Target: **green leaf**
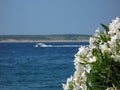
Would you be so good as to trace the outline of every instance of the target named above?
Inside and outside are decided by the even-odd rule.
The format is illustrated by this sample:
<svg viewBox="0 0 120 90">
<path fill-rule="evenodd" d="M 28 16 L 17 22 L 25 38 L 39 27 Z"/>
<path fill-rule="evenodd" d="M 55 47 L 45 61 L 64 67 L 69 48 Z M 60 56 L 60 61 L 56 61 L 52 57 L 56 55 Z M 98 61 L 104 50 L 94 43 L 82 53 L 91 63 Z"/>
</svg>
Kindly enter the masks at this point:
<svg viewBox="0 0 120 90">
<path fill-rule="evenodd" d="M 120 28 L 117 29 L 120 31 Z"/>
<path fill-rule="evenodd" d="M 106 30 L 107 33 L 109 31 L 109 27 L 103 24 L 100 25 Z"/>
</svg>

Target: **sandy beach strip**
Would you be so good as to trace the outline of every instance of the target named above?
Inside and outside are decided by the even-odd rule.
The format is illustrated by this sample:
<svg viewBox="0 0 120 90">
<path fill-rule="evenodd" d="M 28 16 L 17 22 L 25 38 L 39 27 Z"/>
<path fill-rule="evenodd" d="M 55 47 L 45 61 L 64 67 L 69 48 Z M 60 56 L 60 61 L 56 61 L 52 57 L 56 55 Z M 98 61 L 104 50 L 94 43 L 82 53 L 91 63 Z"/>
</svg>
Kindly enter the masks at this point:
<svg viewBox="0 0 120 90">
<path fill-rule="evenodd" d="M 89 42 L 89 40 L 15 40 L 12 39 L 8 40 L 1 40 L 0 42 L 4 42 L 8 43 L 6 42 L 10 43 L 8 42 L 13 43 L 11 42 L 15 43 L 13 42 L 19 42 L 17 43 L 22 42 L 20 43 L 25 42 Z"/>
</svg>

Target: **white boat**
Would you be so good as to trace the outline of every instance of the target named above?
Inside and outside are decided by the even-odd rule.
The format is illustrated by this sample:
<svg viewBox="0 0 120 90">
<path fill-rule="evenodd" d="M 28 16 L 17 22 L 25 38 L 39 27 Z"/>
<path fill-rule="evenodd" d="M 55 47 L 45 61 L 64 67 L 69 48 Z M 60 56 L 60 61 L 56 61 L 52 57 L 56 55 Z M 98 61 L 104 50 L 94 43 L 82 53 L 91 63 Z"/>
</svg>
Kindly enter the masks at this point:
<svg viewBox="0 0 120 90">
<path fill-rule="evenodd" d="M 33 47 L 47 47 L 47 45 L 43 43 L 38 43 Z"/>
</svg>

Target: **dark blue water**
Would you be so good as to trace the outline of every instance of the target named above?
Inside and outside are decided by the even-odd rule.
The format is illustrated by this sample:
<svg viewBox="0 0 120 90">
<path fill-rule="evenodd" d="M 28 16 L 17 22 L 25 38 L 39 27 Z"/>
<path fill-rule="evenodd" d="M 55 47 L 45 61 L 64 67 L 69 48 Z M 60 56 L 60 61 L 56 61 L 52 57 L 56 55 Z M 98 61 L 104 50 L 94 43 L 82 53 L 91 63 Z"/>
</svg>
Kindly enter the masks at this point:
<svg viewBox="0 0 120 90">
<path fill-rule="evenodd" d="M 78 47 L 74 47 L 75 44 L 76 45 L 88 45 L 88 43 L 85 43 L 81 42 L 83 43 L 45 43 L 48 45 L 73 45 L 74 46 L 69 47 L 39 47 L 35 48 L 34 45 L 37 43 L 0 43 L 0 90 L 62 90 L 62 86 L 61 84 L 66 82 L 66 80 L 69 76 L 73 74 L 74 70 L 73 59 L 74 61 L 74 54 L 78 51 Z"/>
</svg>

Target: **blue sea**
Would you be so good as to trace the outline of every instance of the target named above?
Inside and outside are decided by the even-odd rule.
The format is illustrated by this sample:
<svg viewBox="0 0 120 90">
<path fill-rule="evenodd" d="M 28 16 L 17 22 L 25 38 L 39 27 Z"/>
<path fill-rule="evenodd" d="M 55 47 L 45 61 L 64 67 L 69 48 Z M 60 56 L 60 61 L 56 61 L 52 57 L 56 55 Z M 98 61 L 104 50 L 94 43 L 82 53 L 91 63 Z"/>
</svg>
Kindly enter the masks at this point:
<svg viewBox="0 0 120 90">
<path fill-rule="evenodd" d="M 84 42 L 49 42 L 44 44 L 52 47 L 35 47 L 36 43 L 0 43 L 0 90 L 63 90 L 62 87 L 62 83 L 65 83 L 68 77 L 72 76 L 74 71 L 74 66 L 73 59 L 74 61 L 74 56 L 77 52 L 79 47 L 82 45 L 87 45 L 90 43 Z"/>
</svg>

